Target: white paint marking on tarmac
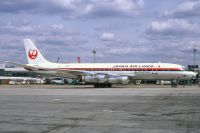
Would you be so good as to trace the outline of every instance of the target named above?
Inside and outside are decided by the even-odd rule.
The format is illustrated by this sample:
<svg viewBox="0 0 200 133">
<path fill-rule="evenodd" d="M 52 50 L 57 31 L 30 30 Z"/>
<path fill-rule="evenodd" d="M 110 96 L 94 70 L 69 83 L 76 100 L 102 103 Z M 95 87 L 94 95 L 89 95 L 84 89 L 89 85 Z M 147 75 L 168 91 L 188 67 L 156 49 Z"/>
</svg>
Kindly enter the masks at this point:
<svg viewBox="0 0 200 133">
<path fill-rule="evenodd" d="M 115 113 L 123 113 L 125 111 L 119 111 L 109 110 L 103 109 L 105 110 L 101 110 L 104 112 Z"/>
<path fill-rule="evenodd" d="M 87 101 L 91 102 L 95 102 L 97 100 L 95 99 L 90 99 Z"/>
<path fill-rule="evenodd" d="M 108 112 L 111 113 L 116 112 L 118 111 L 106 110 L 101 110 L 104 112 Z"/>
<path fill-rule="evenodd" d="M 59 101 L 63 99 L 61 99 L 51 99 L 54 101 Z"/>
</svg>

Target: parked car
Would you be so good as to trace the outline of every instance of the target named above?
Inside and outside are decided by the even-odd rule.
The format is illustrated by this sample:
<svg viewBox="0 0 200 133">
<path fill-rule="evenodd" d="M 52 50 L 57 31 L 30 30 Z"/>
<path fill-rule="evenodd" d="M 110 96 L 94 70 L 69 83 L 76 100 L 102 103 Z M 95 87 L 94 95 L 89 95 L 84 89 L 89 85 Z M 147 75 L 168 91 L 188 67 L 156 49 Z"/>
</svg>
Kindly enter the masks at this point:
<svg viewBox="0 0 200 133">
<path fill-rule="evenodd" d="M 64 85 L 65 83 L 63 78 L 55 78 L 51 80 L 51 83 L 54 84 L 60 85 Z"/>
</svg>

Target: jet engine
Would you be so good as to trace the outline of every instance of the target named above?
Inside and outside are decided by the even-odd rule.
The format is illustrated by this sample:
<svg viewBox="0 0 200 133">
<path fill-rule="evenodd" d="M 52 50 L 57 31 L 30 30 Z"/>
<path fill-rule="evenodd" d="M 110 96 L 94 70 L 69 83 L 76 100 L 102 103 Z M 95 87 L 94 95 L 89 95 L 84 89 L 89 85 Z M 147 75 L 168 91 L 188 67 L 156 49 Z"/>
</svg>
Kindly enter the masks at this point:
<svg viewBox="0 0 200 133">
<path fill-rule="evenodd" d="M 128 77 L 124 76 L 116 77 L 107 77 L 104 75 L 93 75 L 91 76 L 82 76 L 82 81 L 88 83 L 96 83 L 111 84 L 124 84 L 124 85 L 129 83 L 129 81 Z"/>
<path fill-rule="evenodd" d="M 94 75 L 90 76 L 82 76 L 82 81 L 88 83 L 105 83 L 106 81 L 106 76 L 104 75 Z"/>
<path fill-rule="evenodd" d="M 124 85 L 129 83 L 129 81 L 128 77 L 124 76 L 120 76 L 122 77 L 111 77 L 107 78 L 107 83 L 114 84 L 124 84 Z"/>
</svg>

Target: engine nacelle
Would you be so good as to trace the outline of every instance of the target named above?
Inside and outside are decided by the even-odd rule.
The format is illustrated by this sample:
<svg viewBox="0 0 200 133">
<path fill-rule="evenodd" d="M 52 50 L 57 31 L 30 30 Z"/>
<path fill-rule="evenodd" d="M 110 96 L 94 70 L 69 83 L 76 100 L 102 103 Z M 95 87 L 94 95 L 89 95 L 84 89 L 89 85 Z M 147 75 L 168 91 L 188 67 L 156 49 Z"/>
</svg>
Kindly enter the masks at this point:
<svg viewBox="0 0 200 133">
<path fill-rule="evenodd" d="M 129 83 L 129 81 L 128 77 L 124 76 L 120 77 L 111 77 L 107 78 L 107 83 L 114 84 L 124 84 L 124 85 Z"/>
<path fill-rule="evenodd" d="M 104 75 L 94 75 L 90 76 L 82 76 L 82 81 L 88 83 L 105 83 L 106 81 L 106 76 Z"/>
<path fill-rule="evenodd" d="M 117 77 L 108 77 L 108 78 L 104 75 L 94 75 L 90 76 L 82 76 L 82 81 L 88 83 L 102 83 L 117 84 L 122 84 L 126 85 L 124 84 L 129 84 L 129 78 L 125 76 Z"/>
</svg>

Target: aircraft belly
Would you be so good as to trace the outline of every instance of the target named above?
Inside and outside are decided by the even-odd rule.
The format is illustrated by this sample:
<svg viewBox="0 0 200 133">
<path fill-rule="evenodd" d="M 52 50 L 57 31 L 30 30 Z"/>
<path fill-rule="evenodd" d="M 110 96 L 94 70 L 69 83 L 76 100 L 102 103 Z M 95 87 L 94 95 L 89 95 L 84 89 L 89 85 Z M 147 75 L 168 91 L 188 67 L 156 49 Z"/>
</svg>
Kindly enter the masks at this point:
<svg viewBox="0 0 200 133">
<path fill-rule="evenodd" d="M 139 79 L 144 80 L 142 79 L 146 80 L 144 79 L 151 80 L 156 80 L 158 79 L 165 80 L 180 79 L 184 79 L 183 73 L 178 71 L 101 71 L 100 73 L 117 75 L 122 76 L 126 76 L 131 78 L 132 79 Z M 130 74 L 135 75 L 133 76 L 129 76 Z M 97 73 L 99 72 L 97 71 L 96 71 Z"/>
<path fill-rule="evenodd" d="M 159 79 L 164 80 L 181 79 L 185 79 L 182 74 L 183 73 L 177 72 L 141 72 L 137 73 L 136 71 L 135 77 L 131 77 L 134 79 L 138 79 L 145 80 L 143 79 L 151 80 L 155 80 Z"/>
</svg>

